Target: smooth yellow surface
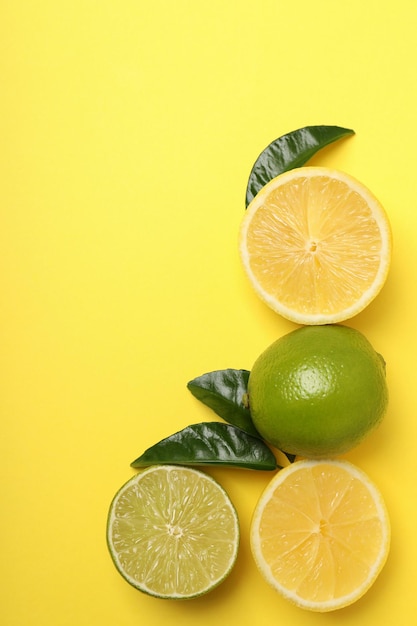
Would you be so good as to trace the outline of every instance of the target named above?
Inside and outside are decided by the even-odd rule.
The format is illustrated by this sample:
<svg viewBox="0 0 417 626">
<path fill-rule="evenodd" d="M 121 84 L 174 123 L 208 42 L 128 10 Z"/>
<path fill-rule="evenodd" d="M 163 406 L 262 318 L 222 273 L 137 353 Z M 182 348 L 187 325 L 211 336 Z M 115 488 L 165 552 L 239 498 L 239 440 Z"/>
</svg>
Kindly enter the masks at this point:
<svg viewBox="0 0 417 626">
<path fill-rule="evenodd" d="M 409 624 L 417 609 L 414 579 L 417 572 L 417 401 L 415 373 L 417 303 L 416 126 L 417 95 L 416 58 L 417 5 L 413 0 L 352 2 L 260 0 L 256 2 L 103 0 L 5 0 L 0 6 L 0 212 L 1 441 L 0 446 L 1 508 L 0 623 L 5 626 L 121 626 L 180 624 L 206 626 L 219 622 L 242 626 L 275 623 L 309 626 Z M 134 473 L 129 464 L 149 445 L 189 424 L 213 417 L 186 389 L 187 381 L 205 372 L 228 367 L 249 369 L 264 347 L 295 327 L 268 309 L 251 290 L 240 266 L 237 243 L 248 175 L 258 153 L 274 138 L 307 124 L 335 124 L 355 129 L 356 135 L 327 148 L 310 163 L 343 169 L 366 184 L 386 207 L 393 227 L 394 255 L 387 283 L 375 301 L 348 324 L 360 329 L 386 358 L 390 399 L 389 411 L 379 430 L 347 457 L 367 472 L 382 491 L 392 520 L 392 546 L 388 562 L 374 586 L 362 600 L 341 612 L 324 616 L 304 612 L 281 599 L 262 580 L 249 552 L 249 526 L 253 507 L 271 475 L 241 470 L 212 470 L 233 499 L 241 520 L 242 540 L 236 568 L 226 582 L 210 595 L 188 602 L 159 601 L 132 589 L 116 571 L 106 550 L 105 531 L 107 511 L 114 493 Z"/>
</svg>

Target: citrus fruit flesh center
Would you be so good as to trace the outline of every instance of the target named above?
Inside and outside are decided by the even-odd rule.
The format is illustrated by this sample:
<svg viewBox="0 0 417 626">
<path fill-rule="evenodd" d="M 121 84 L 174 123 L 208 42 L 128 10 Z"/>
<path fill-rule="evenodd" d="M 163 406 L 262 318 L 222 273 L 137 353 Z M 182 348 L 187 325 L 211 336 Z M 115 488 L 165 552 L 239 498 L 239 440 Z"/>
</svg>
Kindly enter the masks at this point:
<svg viewBox="0 0 417 626">
<path fill-rule="evenodd" d="M 389 546 L 389 524 L 384 504 L 378 492 L 364 474 L 346 462 L 302 461 L 292 465 L 287 473 L 284 469 L 276 484 L 267 489 L 257 506 L 252 527 L 251 538 L 255 559 L 267 580 L 289 599 L 306 608 L 322 611 L 332 610 L 351 603 L 363 594 L 371 585 L 385 562 Z"/>
<path fill-rule="evenodd" d="M 340 173 L 322 173 L 322 168 L 301 168 L 282 175 L 267 185 L 252 202 L 244 219 L 241 240 L 241 252 L 245 266 L 254 287 L 270 306 L 287 317 L 301 323 L 320 323 L 323 317 L 333 321 L 341 321 L 362 309 L 379 291 L 386 277 L 390 256 L 390 231 L 385 212 L 368 190 L 362 190 L 357 182 Z"/>
<path fill-rule="evenodd" d="M 113 503 L 109 520 L 108 535 L 109 547 L 116 565 L 122 575 L 134 586 L 151 595 L 170 598 L 184 598 L 202 594 L 219 584 L 229 572 L 236 559 L 239 533 L 236 512 L 224 490 L 209 476 L 189 468 L 165 466 L 144 473 L 131 481 L 118 495 Z"/>
</svg>

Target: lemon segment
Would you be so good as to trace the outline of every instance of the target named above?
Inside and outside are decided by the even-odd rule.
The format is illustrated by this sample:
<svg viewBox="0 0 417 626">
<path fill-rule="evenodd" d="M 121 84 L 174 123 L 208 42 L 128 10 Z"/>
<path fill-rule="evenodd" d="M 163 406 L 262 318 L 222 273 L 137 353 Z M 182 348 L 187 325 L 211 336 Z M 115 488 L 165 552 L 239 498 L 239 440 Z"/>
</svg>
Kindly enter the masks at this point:
<svg viewBox="0 0 417 626">
<path fill-rule="evenodd" d="M 392 241 L 391 229 L 385 210 L 373 194 L 362 184 L 346 173 L 322 167 L 301 167 L 279 175 L 262 188 L 249 205 L 242 222 L 239 238 L 239 248 L 243 266 L 255 291 L 271 308 L 284 317 L 299 324 L 320 324 L 340 322 L 352 317 L 364 309 L 378 294 L 385 282 L 391 261 Z"/>
<path fill-rule="evenodd" d="M 229 574 L 236 560 L 239 542 L 239 526 L 236 511 L 226 492 L 211 476 L 193 468 L 166 465 L 150 467 L 130 479 L 116 494 L 110 506 L 107 527 L 107 543 L 115 566 L 126 581 L 144 593 L 161 598 L 176 599 L 192 598 L 206 593 L 219 585 Z"/>
<path fill-rule="evenodd" d="M 390 523 L 384 502 L 378 490 L 365 473 L 346 461 L 337 460 L 325 461 L 305 460 L 296 462 L 280 471 L 272 480 L 265 490 L 256 506 L 251 527 L 251 548 L 256 563 L 265 580 L 287 599 L 302 608 L 313 611 L 326 612 L 342 608 L 358 600 L 372 585 L 385 564 L 389 552 L 390 536 Z"/>
</svg>

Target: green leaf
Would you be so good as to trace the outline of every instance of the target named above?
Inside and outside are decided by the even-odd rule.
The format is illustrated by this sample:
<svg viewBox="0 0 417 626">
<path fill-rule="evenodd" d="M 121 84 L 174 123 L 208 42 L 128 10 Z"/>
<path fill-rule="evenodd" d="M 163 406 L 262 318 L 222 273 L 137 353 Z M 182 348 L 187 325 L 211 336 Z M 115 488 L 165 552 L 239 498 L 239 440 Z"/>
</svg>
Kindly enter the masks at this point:
<svg viewBox="0 0 417 626">
<path fill-rule="evenodd" d="M 261 440 L 246 433 L 239 428 L 229 424 L 216 422 L 204 422 L 189 426 L 178 432 L 162 440 L 148 449 L 139 457 L 131 463 L 131 467 L 138 468 L 150 465 L 159 464 L 201 465 L 233 466 L 239 468 L 271 471 L 278 468 L 276 458 L 268 446 Z"/>
<path fill-rule="evenodd" d="M 317 151 L 333 142 L 346 136 L 354 134 L 354 130 L 336 126 L 309 126 L 291 132 L 275 140 L 266 147 L 258 157 L 250 173 L 246 193 L 246 207 L 262 187 L 272 179 L 285 171 L 303 166 Z"/>
<path fill-rule="evenodd" d="M 188 383 L 187 387 L 196 398 L 209 407 L 219 416 L 227 422 L 242 429 L 251 435 L 260 437 L 252 421 L 250 412 L 247 402 L 247 385 L 250 372 L 246 370 L 225 369 L 211 372 L 201 375 Z"/>
</svg>

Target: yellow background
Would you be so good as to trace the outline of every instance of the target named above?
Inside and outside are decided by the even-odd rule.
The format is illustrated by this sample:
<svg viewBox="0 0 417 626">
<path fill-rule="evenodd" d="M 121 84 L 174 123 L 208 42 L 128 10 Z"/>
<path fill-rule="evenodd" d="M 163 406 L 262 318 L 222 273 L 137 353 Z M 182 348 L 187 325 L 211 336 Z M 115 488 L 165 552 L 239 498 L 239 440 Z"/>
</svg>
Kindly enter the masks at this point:
<svg viewBox="0 0 417 626">
<path fill-rule="evenodd" d="M 416 397 L 415 359 L 417 306 L 416 285 L 417 4 L 413 1 L 301 1 L 73 0 L 3 0 L 0 9 L 0 252 L 0 408 L 1 412 L 0 467 L 1 492 L 0 623 L 5 626 L 132 626 L 137 624 L 203 626 L 219 622 L 244 626 L 272 623 L 315 625 L 410 624 L 417 612 Z M 386 206 L 394 232 L 394 258 L 386 287 L 366 311 L 347 323 L 361 330 L 386 358 L 391 407 L 380 429 L 346 457 L 365 470 L 381 489 L 391 515 L 393 537 L 389 561 L 369 594 L 350 608 L 328 615 L 307 613 L 288 604 L 262 581 L 250 557 L 248 534 L 252 508 L 272 475 L 241 470 L 212 470 L 228 491 L 239 512 L 243 537 L 237 564 L 229 579 L 210 595 L 188 602 L 159 601 L 132 589 L 116 571 L 106 550 L 105 533 L 107 510 L 114 493 L 133 473 L 129 463 L 153 443 L 189 424 L 216 417 L 186 390 L 187 381 L 205 372 L 229 367 L 250 369 L 257 355 L 276 338 L 296 327 L 267 309 L 255 296 L 244 277 L 236 248 L 248 174 L 258 153 L 277 136 L 309 124 L 333 124 L 353 128 L 357 134 L 321 151 L 312 162 L 345 170 L 365 183 Z"/>
</svg>

